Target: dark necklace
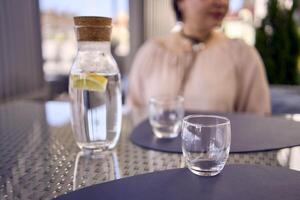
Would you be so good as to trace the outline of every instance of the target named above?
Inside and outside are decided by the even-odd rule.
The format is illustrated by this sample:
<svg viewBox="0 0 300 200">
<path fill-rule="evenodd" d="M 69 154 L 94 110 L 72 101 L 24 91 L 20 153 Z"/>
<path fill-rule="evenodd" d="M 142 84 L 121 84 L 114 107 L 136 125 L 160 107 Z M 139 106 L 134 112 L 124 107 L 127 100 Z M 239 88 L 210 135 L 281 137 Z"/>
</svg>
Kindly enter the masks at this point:
<svg viewBox="0 0 300 200">
<path fill-rule="evenodd" d="M 195 37 L 191 36 L 185 34 L 183 30 L 180 31 L 180 32 L 182 36 L 190 41 L 191 41 L 192 44 L 197 44 L 202 42 L 202 41 Z"/>
<path fill-rule="evenodd" d="M 199 40 L 198 38 L 191 36 L 185 34 L 182 28 L 180 32 L 181 36 L 182 36 L 188 40 L 192 43 L 192 47 L 194 51 L 196 51 L 203 50 L 205 47 L 205 40 L 208 40 L 206 39 L 210 37 L 209 36 L 204 40 Z"/>
</svg>

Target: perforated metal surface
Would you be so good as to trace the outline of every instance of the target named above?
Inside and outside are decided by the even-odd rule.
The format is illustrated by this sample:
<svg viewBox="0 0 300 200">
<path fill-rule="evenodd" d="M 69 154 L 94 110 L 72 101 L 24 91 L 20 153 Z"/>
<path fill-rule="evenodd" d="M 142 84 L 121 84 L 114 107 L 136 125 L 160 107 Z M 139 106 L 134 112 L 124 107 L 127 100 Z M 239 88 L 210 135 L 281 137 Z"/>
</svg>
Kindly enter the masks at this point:
<svg viewBox="0 0 300 200">
<path fill-rule="evenodd" d="M 93 156 L 87 156 L 80 152 L 74 141 L 68 118 L 68 104 L 63 102 L 55 102 L 44 104 L 40 104 L 29 102 L 15 102 L 0 106 L 0 199 L 50 199 L 64 193 L 83 187 L 115 179 L 155 171 L 183 167 L 184 165 L 181 155 L 177 154 L 162 153 L 155 151 L 146 150 L 134 145 L 129 141 L 128 137 L 132 129 L 132 125 L 130 121 L 130 116 L 124 116 L 123 121 L 121 138 L 115 150 L 113 151 Z M 237 154 L 231 154 L 228 163 L 243 164 L 252 164 L 274 166 L 279 166 L 278 158 L 281 159 L 280 163 L 286 166 L 290 166 L 290 149 L 286 150 L 272 151 L 255 153 Z M 294 153 L 296 156 L 300 154 Z"/>
</svg>

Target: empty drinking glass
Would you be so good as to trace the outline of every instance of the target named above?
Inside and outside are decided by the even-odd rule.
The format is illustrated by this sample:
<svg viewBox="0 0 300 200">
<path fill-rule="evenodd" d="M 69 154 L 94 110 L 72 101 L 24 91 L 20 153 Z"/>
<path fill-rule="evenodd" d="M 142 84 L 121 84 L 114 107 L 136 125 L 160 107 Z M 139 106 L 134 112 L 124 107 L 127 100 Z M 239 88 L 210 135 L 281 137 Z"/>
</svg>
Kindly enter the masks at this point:
<svg viewBox="0 0 300 200">
<path fill-rule="evenodd" d="M 183 118 L 182 131 L 182 149 L 184 158 L 188 168 L 194 173 L 198 175 L 207 176 L 213 176 L 219 174 L 224 167 L 228 157 L 230 148 L 231 138 L 231 129 L 230 122 L 227 118 L 219 116 L 207 115 L 191 115 Z"/>
<path fill-rule="evenodd" d="M 163 96 L 159 97 L 154 97 L 150 99 L 149 104 L 149 120 L 153 130 L 154 134 L 159 138 L 173 138 L 178 136 L 180 129 L 182 119 L 184 115 L 183 101 L 183 97 L 179 96 L 173 97 L 166 96 Z"/>
</svg>

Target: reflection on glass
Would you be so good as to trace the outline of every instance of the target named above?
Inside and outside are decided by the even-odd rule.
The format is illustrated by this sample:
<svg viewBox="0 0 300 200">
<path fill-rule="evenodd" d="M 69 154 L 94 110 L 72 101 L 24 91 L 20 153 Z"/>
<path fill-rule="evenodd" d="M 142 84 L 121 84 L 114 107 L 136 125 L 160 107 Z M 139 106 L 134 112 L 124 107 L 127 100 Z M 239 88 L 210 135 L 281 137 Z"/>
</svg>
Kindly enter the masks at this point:
<svg viewBox="0 0 300 200">
<path fill-rule="evenodd" d="M 74 174 L 73 181 L 73 190 L 76 190 L 80 188 L 85 187 L 99 183 L 108 181 L 120 178 L 120 174 L 119 167 L 116 154 L 113 150 L 111 153 L 110 151 L 106 152 L 94 153 L 84 151 L 80 151 L 77 155 L 75 162 Z"/>
</svg>

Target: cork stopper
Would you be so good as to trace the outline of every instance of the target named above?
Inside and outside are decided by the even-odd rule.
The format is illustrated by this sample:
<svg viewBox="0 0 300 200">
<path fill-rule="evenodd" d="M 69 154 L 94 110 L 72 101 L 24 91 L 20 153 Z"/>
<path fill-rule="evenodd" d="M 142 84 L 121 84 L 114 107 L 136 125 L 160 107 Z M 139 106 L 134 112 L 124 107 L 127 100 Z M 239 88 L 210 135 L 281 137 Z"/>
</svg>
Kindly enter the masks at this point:
<svg viewBox="0 0 300 200">
<path fill-rule="evenodd" d="M 80 41 L 110 41 L 111 33 L 111 29 L 112 19 L 107 17 L 84 16 L 83 16 L 77 16 L 79 17 L 74 17 L 74 22 L 76 30 L 77 40 Z"/>
</svg>

